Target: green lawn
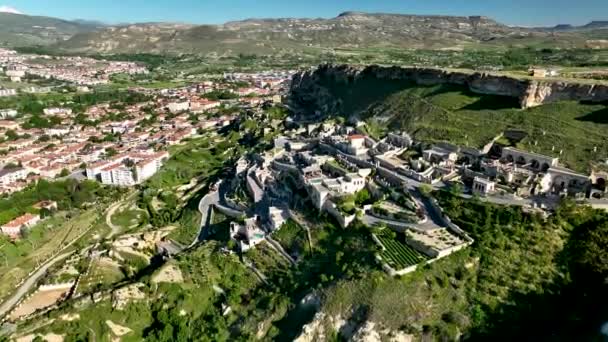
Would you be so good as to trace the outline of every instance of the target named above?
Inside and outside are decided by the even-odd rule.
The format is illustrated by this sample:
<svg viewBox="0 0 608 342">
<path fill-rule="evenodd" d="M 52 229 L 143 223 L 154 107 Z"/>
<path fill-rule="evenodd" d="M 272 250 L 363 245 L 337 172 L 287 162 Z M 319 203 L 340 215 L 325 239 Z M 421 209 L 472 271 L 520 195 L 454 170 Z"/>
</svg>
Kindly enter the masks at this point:
<svg viewBox="0 0 608 342">
<path fill-rule="evenodd" d="M 201 214 L 196 210 L 192 210 L 189 208 L 185 208 L 182 212 L 179 220 L 177 223 L 178 227 L 169 234 L 168 238 L 169 238 L 183 245 L 190 245 L 197 236 L 199 232 L 200 228 L 201 220 Z"/>
<path fill-rule="evenodd" d="M 222 166 L 223 162 L 227 159 L 227 155 L 215 148 L 214 142 L 208 138 L 201 138 L 189 141 L 184 145 L 173 146 L 170 150 L 171 158 L 164 164 L 162 169 L 151 178 L 146 184 L 146 188 L 163 189 L 171 189 L 177 186 L 189 183 L 194 178 L 205 178 L 210 176 L 217 168 Z"/>
<path fill-rule="evenodd" d="M 286 273 L 290 266 L 289 262 L 270 247 L 267 244 L 267 242 L 263 242 L 247 252 L 245 255 L 253 264 L 265 274 L 267 274 Z"/>
</svg>

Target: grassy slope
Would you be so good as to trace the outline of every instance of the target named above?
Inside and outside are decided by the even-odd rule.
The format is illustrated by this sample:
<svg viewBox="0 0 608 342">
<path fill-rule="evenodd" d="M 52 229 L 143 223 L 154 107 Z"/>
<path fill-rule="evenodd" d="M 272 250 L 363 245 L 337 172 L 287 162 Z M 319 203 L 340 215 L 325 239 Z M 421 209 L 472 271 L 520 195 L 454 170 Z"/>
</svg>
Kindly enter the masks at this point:
<svg viewBox="0 0 608 342">
<path fill-rule="evenodd" d="M 416 272 L 400 278 L 391 278 L 373 275 L 361 280 L 341 282 L 325 291 L 324 311 L 331 317 L 350 317 L 353 311 L 362 308 L 367 308 L 367 319 L 389 328 L 402 330 L 419 335 L 423 330 L 433 334 L 435 340 L 441 340 L 441 335 L 451 341 L 460 333 L 494 324 L 488 317 L 499 312 L 506 306 L 518 306 L 525 302 L 517 298 L 541 294 L 551 288 L 550 284 L 561 277 L 556 259 L 562 249 L 566 234 L 561 228 L 562 223 L 553 221 L 545 222 L 535 217 L 524 214 L 517 208 L 504 208 L 473 202 L 465 202 L 447 195 L 442 197 L 442 204 L 458 224 L 469 232 L 477 241 L 472 247 L 429 265 L 421 268 Z"/>
</svg>

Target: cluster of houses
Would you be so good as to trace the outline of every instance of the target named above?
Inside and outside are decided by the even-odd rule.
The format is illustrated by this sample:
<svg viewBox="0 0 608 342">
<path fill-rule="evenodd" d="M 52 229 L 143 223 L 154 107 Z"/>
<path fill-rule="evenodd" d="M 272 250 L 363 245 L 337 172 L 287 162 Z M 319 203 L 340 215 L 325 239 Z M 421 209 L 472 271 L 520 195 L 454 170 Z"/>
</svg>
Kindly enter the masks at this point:
<svg viewBox="0 0 608 342">
<path fill-rule="evenodd" d="M 282 79 L 281 87 L 275 89 L 250 87 L 253 91 L 268 94 L 262 97 L 244 97 L 227 100 L 210 100 L 204 95 L 215 90 L 231 89 L 225 83 L 209 81 L 181 88 L 154 90 L 145 90 L 154 100 L 146 102 L 117 107 L 107 103 L 90 106 L 82 114 L 91 122 L 95 122 L 95 127 L 75 121 L 76 114 L 70 107 L 51 107 L 43 109 L 43 116 L 62 123 L 43 129 L 24 128 L 24 124 L 28 118 L 27 113 L 22 114 L 13 109 L 3 109 L 0 113 L 0 138 L 5 137 L 5 141 L 0 143 L 0 152 L 3 156 L 0 166 L 0 193 L 10 193 L 21 189 L 41 178 L 52 179 L 82 169 L 86 163 L 86 176 L 90 179 L 97 179 L 105 184 L 122 185 L 126 186 L 140 183 L 158 170 L 166 157 L 161 151 L 167 146 L 177 144 L 205 130 L 220 128 L 230 124 L 234 119 L 233 115 L 221 114 L 224 108 L 251 108 L 280 100 L 279 91 L 284 91 L 286 79 Z M 9 134 L 16 135 L 18 139 L 9 139 Z"/>
<path fill-rule="evenodd" d="M 407 134 L 391 134 L 379 142 L 359 133 L 352 127 L 324 123 L 290 130 L 274 140 L 274 148 L 247 160 L 243 158 L 236 165 L 237 176 L 232 182 L 244 182 L 250 198 L 250 216 L 230 223 L 230 235 L 242 251 L 246 251 L 265 241 L 293 215 L 288 206 L 298 202 L 295 197 L 302 201 L 302 190 L 306 193 L 304 206 L 310 204 L 310 208 L 330 216 L 343 228 L 348 228 L 357 218 L 370 225 L 381 223 L 406 234 L 410 245 L 431 259 L 444 257 L 471 244 L 472 240 L 443 214 L 437 204 L 424 204 L 421 198 L 411 195 L 407 183 L 410 178 L 394 169 L 382 166 L 374 156 L 386 159 L 391 157 L 390 151 L 402 153 L 412 147 L 414 142 Z M 425 154 L 429 160 L 444 159 L 457 161 L 454 156 L 437 148 Z M 371 195 L 370 203 L 354 203 L 364 190 Z M 429 211 L 434 211 L 443 221 L 442 225 L 428 218 Z M 412 270 L 391 270 L 397 274 Z"/>
<path fill-rule="evenodd" d="M 39 214 L 41 210 L 46 210 L 50 212 L 58 209 L 57 203 L 53 201 L 42 201 L 33 205 L 32 207 L 37 213 L 27 213 L 20 216 L 0 226 L 0 233 L 12 239 L 17 239 L 21 237 L 27 230 L 29 228 L 40 222 L 42 219 L 41 215 Z"/>
<path fill-rule="evenodd" d="M 20 54 L 15 51 L 3 49 L 0 52 L 0 66 L 5 69 L 5 74 L 12 82 L 19 82 L 27 75 L 32 75 L 41 78 L 63 81 L 78 85 L 90 86 L 94 85 L 107 84 L 111 75 L 120 73 L 133 74 L 145 74 L 149 71 L 144 67 L 132 62 L 110 61 L 105 61 L 84 57 L 53 56 Z"/>
<path fill-rule="evenodd" d="M 286 182 L 306 191 L 307 198 L 315 209 L 332 216 L 341 227 L 348 227 L 358 216 L 368 223 L 382 222 L 393 228 L 408 231 L 408 239 L 413 239 L 412 246 L 423 245 L 432 240 L 439 257 L 470 244 L 472 240 L 446 217 L 437 205 L 413 198 L 411 208 L 415 215 L 394 215 L 388 218 L 377 213 L 402 210 L 391 198 L 378 205 L 344 206 L 344 199 L 357 194 L 364 189 L 373 194 L 382 193 L 381 188 L 389 189 L 385 193 L 398 189 L 407 192 L 424 184 L 439 186 L 452 182 L 462 183 L 467 191 L 482 196 L 509 195 L 515 200 L 531 196 L 544 196 L 603 197 L 608 173 L 596 172 L 589 176 L 566 168 L 559 163 L 559 158 L 500 145 L 496 139 L 482 149 L 455 146 L 445 143 L 430 145 L 415 142 L 411 136 L 402 132 L 391 132 L 378 141 L 364 134 L 364 130 L 329 122 L 302 125 L 286 131 L 274 140 L 274 149 L 257 156 L 250 162 L 242 161 L 237 165 L 237 172 L 245 183 L 254 207 L 263 210 L 255 210 L 256 214 L 242 221 L 231 223 L 232 238 L 239 243 L 241 249 L 246 250 L 263 241 L 290 216 L 283 207 L 271 206 L 267 203 L 292 203 L 294 189 L 286 186 Z M 429 222 L 427 215 L 432 210 L 445 222 L 438 227 Z M 443 246 L 447 235 L 460 242 Z M 291 181 L 285 182 L 286 173 Z"/>
</svg>

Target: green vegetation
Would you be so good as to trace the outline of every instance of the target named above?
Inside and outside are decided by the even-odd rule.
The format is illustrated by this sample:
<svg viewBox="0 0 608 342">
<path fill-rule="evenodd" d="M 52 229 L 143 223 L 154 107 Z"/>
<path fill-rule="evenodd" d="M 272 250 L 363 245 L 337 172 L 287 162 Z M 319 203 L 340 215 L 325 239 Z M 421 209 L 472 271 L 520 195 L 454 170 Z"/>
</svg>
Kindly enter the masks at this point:
<svg viewBox="0 0 608 342">
<path fill-rule="evenodd" d="M 381 80 L 372 75 L 362 74 L 352 86 L 337 85 L 330 80 L 322 80 L 321 84 L 329 88 L 333 96 L 343 104 L 339 111 L 345 115 L 361 112 L 371 125 L 377 125 L 380 118 L 389 129 L 407 131 L 417 140 L 431 143 L 445 141 L 455 144 L 479 148 L 490 142 L 494 137 L 508 129 L 524 130 L 528 136 L 515 144 L 519 148 L 558 157 L 568 166 L 576 170 L 585 171 L 589 168 L 589 164 L 608 154 L 608 147 L 603 138 L 608 132 L 608 121 L 604 118 L 607 105 L 566 101 L 548 104 L 528 109 L 520 109 L 517 98 L 475 94 L 465 87 L 452 85 L 420 86 L 408 82 L 400 81 Z"/>
<path fill-rule="evenodd" d="M 123 190 L 117 188 L 105 187 L 94 181 L 86 181 L 80 182 L 70 179 L 70 180 L 51 182 L 41 180 L 34 185 L 22 191 L 13 194 L 0 200 L 0 225 L 4 224 L 19 216 L 28 212 L 33 213 L 38 211 L 31 206 L 43 200 L 57 201 L 59 210 L 68 210 L 87 207 L 97 203 L 108 203 L 120 197 Z"/>
<path fill-rule="evenodd" d="M 606 257 L 604 232 L 608 226 L 608 214 L 564 203 L 554 216 L 545 221 L 540 216 L 524 213 L 520 208 L 502 207 L 475 201 L 466 201 L 447 192 L 441 192 L 436 195 L 449 216 L 475 239 L 475 244 L 471 247 L 400 278 L 391 279 L 373 274 L 363 279 L 341 282 L 326 290 L 324 311 L 331 316 L 347 317 L 363 307 L 366 311 L 367 319 L 385 327 L 421 336 L 430 334 L 433 340 L 453 340 L 463 333 L 471 340 L 519 340 L 529 338 L 531 332 L 541 340 L 553 335 L 568 339 L 588 339 L 597 335 L 607 313 L 605 308 L 599 309 L 595 303 L 605 296 L 605 268 L 601 258 Z"/>
<path fill-rule="evenodd" d="M 133 206 L 127 208 L 123 207 L 120 211 L 116 212 L 111 218 L 113 224 L 120 226 L 127 230 L 138 227 L 147 222 L 147 214 L 145 211 Z"/>
<path fill-rule="evenodd" d="M 370 229 L 357 224 L 344 231 L 322 217 L 314 217 L 319 226 L 312 229 L 313 251 L 292 267 L 274 251 L 263 244 L 245 255 L 266 277 L 268 284 L 262 282 L 240 262 L 237 256 L 219 251 L 227 240 L 215 239 L 176 258 L 184 276 L 184 283 L 146 285 L 147 301 L 129 305 L 124 311 L 112 310 L 108 301 L 78 308 L 82 319 L 69 323 L 59 319 L 36 331 L 66 333 L 70 336 L 87 334 L 91 328 L 97 335 L 107 333 L 102 323 L 107 319 L 135 330 L 126 336 L 127 340 L 146 339 L 160 341 L 197 339 L 206 336 L 218 341 L 252 338 L 259 331 L 269 340 L 292 340 L 315 313 L 297 304 L 313 289 L 320 291 L 323 301 L 322 310 L 332 317 L 356 318 L 363 311 L 366 319 L 387 328 L 439 340 L 452 340 L 463 334 L 474 340 L 523 339 L 535 327 L 535 336 L 594 336 L 605 319 L 606 309 L 595 304 L 605 296 L 605 266 L 608 214 L 564 203 L 549 220 L 514 207 L 502 207 L 473 200 L 465 200 L 448 192 L 440 192 L 435 194 L 449 216 L 475 239 L 474 245 L 451 256 L 419 268 L 413 273 L 397 278 L 388 277 L 374 260 L 374 253 L 380 253 L 399 267 L 418 264 L 421 260 L 406 245 L 387 232 L 380 232 L 379 237 L 388 250 L 380 252 L 372 241 Z M 283 244 L 301 249 L 306 244 L 303 229 L 290 222 L 274 235 Z M 68 301 L 62 310 L 49 314 L 54 317 L 71 310 Z M 148 284 L 149 278 L 143 274 L 139 281 Z M 550 320 L 541 322 L 533 317 L 545 317 Z M 231 314 L 221 314 L 229 305 Z M 222 225 L 219 230 L 226 231 L 226 225 Z M 220 214 L 215 222 L 223 221 Z"/>
<path fill-rule="evenodd" d="M 189 245 L 198 235 L 201 223 L 201 214 L 197 210 L 193 210 L 189 208 L 185 208 L 180 215 L 179 219 L 177 223 L 178 228 L 174 230 L 170 233 L 168 237 L 173 240 L 185 246 Z"/>
<path fill-rule="evenodd" d="M 83 94 L 71 93 L 25 94 L 16 96 L 0 98 L 0 108 L 13 108 L 17 109 L 19 113 L 29 114 L 33 115 L 25 122 L 25 128 L 45 128 L 52 127 L 61 123 L 59 118 L 43 116 L 43 109 L 49 107 L 63 107 L 72 109 L 75 114 L 83 113 L 87 107 L 102 103 L 110 103 L 115 109 L 124 108 L 124 106 L 147 101 L 151 98 L 141 93 L 119 90 L 109 90 L 105 91 L 98 91 Z M 76 116 L 76 120 L 82 123 L 90 122 Z"/>
<path fill-rule="evenodd" d="M 310 251 L 306 230 L 294 221 L 290 219 L 284 223 L 279 230 L 273 233 L 273 238 L 280 243 L 287 252 L 291 255 L 296 255 L 298 256 L 307 255 Z"/>
<path fill-rule="evenodd" d="M 404 238 L 402 233 L 400 237 L 392 236 L 392 234 L 382 233 L 377 235 L 377 237 L 382 244 L 386 249 L 381 252 L 380 255 L 384 261 L 385 261 L 393 268 L 397 271 L 411 266 L 419 264 L 429 259 L 427 256 L 417 251 L 409 246 L 404 242 L 399 240 Z"/>
<path fill-rule="evenodd" d="M 274 250 L 268 246 L 267 242 L 263 242 L 255 247 L 256 248 L 250 250 L 245 253 L 245 257 L 249 259 L 253 264 L 257 268 L 264 274 L 268 273 L 277 274 L 288 272 L 290 265 L 288 261 Z"/>
<path fill-rule="evenodd" d="M 84 211 L 61 212 L 28 229 L 23 239 L 12 241 L 4 236 L 0 237 L 0 297 L 3 297 L 13 291 L 16 284 L 37 266 L 47 260 L 58 251 L 90 228 L 97 231 L 102 230 L 102 223 L 100 223 L 100 213 L 92 209 Z"/>
<path fill-rule="evenodd" d="M 199 226 L 197 222 L 198 208 L 198 203 L 208 187 L 217 180 L 220 174 L 225 171 L 225 164 L 241 151 L 236 145 L 226 146 L 226 139 L 214 143 L 210 138 L 206 137 L 188 141 L 185 145 L 172 147 L 171 158 L 164 164 L 162 169 L 146 182 L 142 187 L 141 195 L 138 202 L 141 208 L 146 208 L 150 218 L 150 223 L 157 228 L 179 221 L 186 231 L 182 233 L 173 232 L 173 236 L 184 242 L 190 235 L 192 241 Z M 183 206 L 178 205 L 183 202 Z"/>
</svg>

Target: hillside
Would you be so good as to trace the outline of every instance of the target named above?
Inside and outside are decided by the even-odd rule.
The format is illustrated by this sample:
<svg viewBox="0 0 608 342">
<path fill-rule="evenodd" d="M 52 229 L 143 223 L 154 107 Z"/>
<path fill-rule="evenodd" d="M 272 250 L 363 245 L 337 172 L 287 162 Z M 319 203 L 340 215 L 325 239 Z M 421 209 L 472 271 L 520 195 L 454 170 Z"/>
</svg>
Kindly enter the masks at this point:
<svg viewBox="0 0 608 342">
<path fill-rule="evenodd" d="M 42 45 L 46 45 L 65 40 L 80 32 L 87 32 L 100 27 L 94 24 L 68 21 L 49 17 L 37 16 L 32 16 L 2 12 L 0 15 L 0 45 L 15 46 Z"/>
<path fill-rule="evenodd" d="M 403 48 L 412 49 L 459 49 L 471 46 L 485 45 L 492 47 L 498 44 L 532 45 L 545 44 L 562 47 L 583 47 L 587 39 L 579 34 L 570 32 L 559 33 L 540 30 L 506 26 L 486 17 L 478 16 L 465 17 L 445 16 L 430 16 L 347 12 L 331 19 L 253 19 L 231 22 L 219 25 L 139 24 L 109 28 L 90 33 L 78 34 L 71 39 L 56 45 L 61 49 L 72 52 L 102 52 L 107 53 L 152 52 L 157 53 L 172 52 L 221 53 L 267 53 L 290 52 L 319 49 Z"/>
<path fill-rule="evenodd" d="M 370 125 L 371 134 L 377 134 L 387 128 L 405 130 L 417 139 L 431 143 L 442 141 L 479 148 L 507 129 L 523 130 L 528 135 L 521 142 L 513 142 L 520 148 L 559 157 L 568 167 L 587 172 L 590 162 L 603 162 L 608 154 L 608 145 L 604 138 L 608 133 L 608 109 L 605 102 L 581 102 L 583 94 L 600 93 L 601 86 L 581 91 L 576 90 L 575 85 L 532 83 L 501 77 L 478 75 L 463 76 L 457 73 L 442 73 L 436 70 L 369 67 L 358 71 L 346 66 L 324 66 L 314 72 L 297 75 L 293 84 L 290 99 L 292 107 L 304 119 L 312 118 L 315 112 L 327 115 L 333 114 L 366 120 Z M 532 107 L 522 108 L 525 103 L 519 96 L 525 96 L 531 91 L 528 87 L 549 96 Z"/>
</svg>

